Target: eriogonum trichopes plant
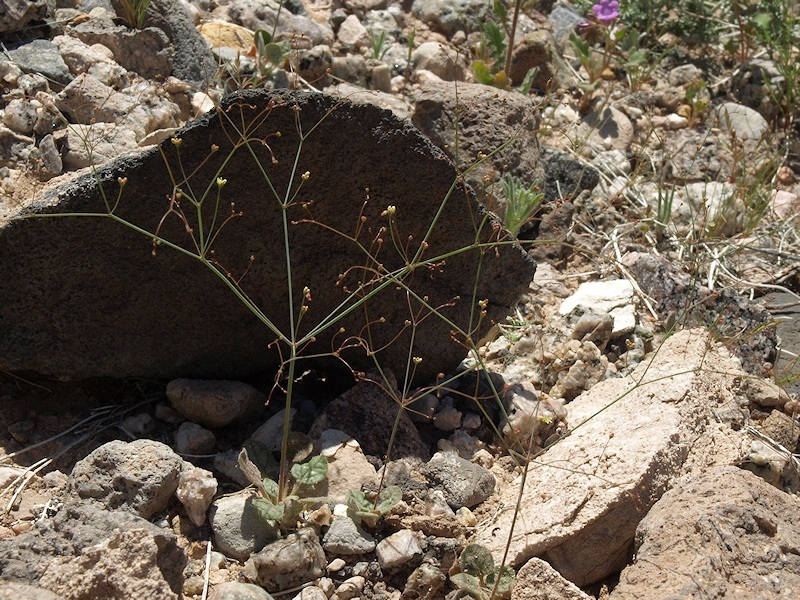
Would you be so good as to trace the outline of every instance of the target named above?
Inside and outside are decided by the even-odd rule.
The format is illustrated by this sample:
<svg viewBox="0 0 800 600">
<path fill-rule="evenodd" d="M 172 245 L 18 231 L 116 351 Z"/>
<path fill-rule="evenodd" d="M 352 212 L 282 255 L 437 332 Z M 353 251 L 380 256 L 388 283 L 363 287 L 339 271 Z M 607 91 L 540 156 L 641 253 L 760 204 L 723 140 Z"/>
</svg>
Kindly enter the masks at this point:
<svg viewBox="0 0 800 600">
<path fill-rule="evenodd" d="M 593 5 L 592 9 L 597 20 L 606 26 L 611 26 L 619 16 L 619 2 L 616 0 L 599 0 L 599 3 Z"/>
</svg>

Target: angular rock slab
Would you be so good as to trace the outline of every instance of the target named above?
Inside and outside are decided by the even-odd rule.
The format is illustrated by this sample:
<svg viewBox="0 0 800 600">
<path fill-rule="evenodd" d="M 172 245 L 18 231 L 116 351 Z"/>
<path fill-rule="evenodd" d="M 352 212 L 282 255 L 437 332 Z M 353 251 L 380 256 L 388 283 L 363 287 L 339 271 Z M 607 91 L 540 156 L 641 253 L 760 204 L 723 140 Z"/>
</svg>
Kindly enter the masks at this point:
<svg viewBox="0 0 800 600">
<path fill-rule="evenodd" d="M 43 196 L 29 211 L 33 215 L 105 212 L 99 189 L 115 208 L 114 215 L 193 253 L 202 229 L 187 195 L 206 196 L 202 210 L 205 239 L 214 239 L 205 255 L 217 264 L 217 272 L 163 243 L 153 257 L 153 239 L 107 218 L 32 218 L 12 221 L 0 227 L 0 369 L 76 379 L 94 377 L 241 377 L 276 368 L 280 361 L 275 348 L 267 346 L 277 338 L 226 286 L 236 284 L 280 331 L 290 333 L 287 274 L 281 202 L 292 200 L 286 214 L 291 257 L 295 322 L 307 286 L 311 295 L 298 330 L 304 335 L 339 307 L 353 302 L 360 284 L 381 269 L 396 273 L 416 296 L 392 282 L 383 288 L 369 284 L 363 292 L 376 292 L 365 305 L 315 336 L 316 342 L 304 348 L 307 353 L 326 353 L 345 344 L 352 347 L 346 358 L 355 369 L 375 365 L 354 347 L 354 338 L 368 339 L 378 361 L 404 374 L 410 355 L 421 358 L 414 379 L 426 381 L 457 366 L 465 354 L 464 346 L 452 339 L 452 323 L 478 337 L 503 316 L 531 281 L 536 266 L 518 246 L 504 245 L 483 252 L 473 247 L 476 240 L 487 242 L 503 234 L 471 193 L 455 183 L 456 173 L 451 162 L 411 125 L 382 110 L 312 93 L 250 91 L 227 97 L 219 111 L 212 111 L 177 133 L 178 140 L 118 159 L 94 174 L 87 174 Z M 401 271 L 428 235 L 424 258 L 448 257 L 431 265 Z M 489 301 L 479 328 L 471 299 Z M 425 305 L 439 308 L 449 321 L 433 316 Z M 170 202 L 181 189 L 180 208 Z M 395 235 L 380 231 L 391 224 Z"/>
<path fill-rule="evenodd" d="M 629 377 L 602 381 L 567 405 L 570 435 L 530 463 L 517 521 L 510 543 L 509 560 L 518 565 L 532 557 L 543 558 L 577 586 L 590 585 L 627 565 L 637 525 L 650 508 L 684 471 L 687 458 L 719 403 L 734 400 L 730 387 L 735 376 L 746 376 L 725 349 L 716 346 L 705 331 L 692 330 L 679 333 L 666 340 L 651 360 L 643 363 Z M 505 509 L 477 535 L 474 541 L 488 547 L 497 559 L 502 558 L 519 495 L 519 482 L 502 488 L 500 500 Z M 703 466 L 695 458 L 694 467 Z"/>
<path fill-rule="evenodd" d="M 47 519 L 27 532 L 12 538 L 0 540 L 0 581 L 15 581 L 37 585 L 56 560 L 63 562 L 73 560 L 79 561 L 96 547 L 111 547 L 121 532 L 136 534 L 142 543 L 151 548 L 157 549 L 155 560 L 161 578 L 177 596 L 183 581 L 183 570 L 187 562 L 187 557 L 176 536 L 171 531 L 152 524 L 144 519 L 123 511 L 105 511 L 94 503 L 64 504 L 53 519 Z M 130 588 L 116 596 L 112 585 L 108 587 L 106 597 L 131 597 Z M 152 554 L 150 558 L 140 557 L 148 572 L 152 567 Z M 36 597 L 19 595 L 15 598 Z M 78 595 L 75 589 L 75 597 L 86 598 Z M 142 597 L 154 597 L 145 593 Z M 117 564 L 121 571 L 124 565 Z M 87 597 L 100 597 L 96 594 Z"/>
<path fill-rule="evenodd" d="M 800 585 L 800 524 L 797 519 L 800 509 L 800 500 L 795 496 L 782 492 L 751 473 L 729 466 L 711 470 L 678 485 L 663 496 L 641 522 L 636 534 L 636 561 L 622 572 L 619 585 L 612 591 L 610 598 L 617 600 L 646 598 L 654 600 L 672 598 L 796 598 Z"/>
</svg>

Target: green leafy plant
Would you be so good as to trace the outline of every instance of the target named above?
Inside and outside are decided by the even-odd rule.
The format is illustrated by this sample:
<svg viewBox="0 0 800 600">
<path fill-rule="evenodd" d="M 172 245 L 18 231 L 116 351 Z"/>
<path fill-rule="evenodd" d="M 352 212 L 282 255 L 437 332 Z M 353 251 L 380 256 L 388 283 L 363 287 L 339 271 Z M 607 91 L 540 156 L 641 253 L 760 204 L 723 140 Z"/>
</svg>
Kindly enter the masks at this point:
<svg viewBox="0 0 800 600">
<path fill-rule="evenodd" d="M 531 219 L 542 203 L 544 196 L 539 187 L 538 182 L 534 182 L 531 186 L 527 187 L 516 177 L 506 174 L 500 180 L 506 200 L 504 219 L 505 226 L 514 236 L 518 235 L 523 225 Z"/>
<path fill-rule="evenodd" d="M 689 121 L 689 126 L 694 126 L 704 118 L 708 111 L 709 96 L 707 90 L 707 85 L 702 79 L 687 86 L 685 90 L 685 96 L 686 104 L 679 108 L 679 113 L 686 117 Z"/>
<path fill-rule="evenodd" d="M 450 582 L 459 589 L 459 597 L 470 597 L 476 600 L 489 600 L 493 598 L 510 598 L 515 580 L 514 571 L 507 567 L 496 567 L 491 552 L 480 544 L 469 544 L 464 549 L 459 558 L 459 564 L 461 572 L 450 575 Z"/>
<path fill-rule="evenodd" d="M 502 22 L 507 19 L 506 9 L 501 2 L 497 1 L 493 4 L 495 20 L 488 20 L 484 23 L 481 41 L 478 51 L 478 58 L 472 62 L 471 67 L 479 83 L 501 88 L 507 88 L 509 84 L 507 73 L 503 66 L 507 49 L 506 34 L 498 21 Z"/>
<path fill-rule="evenodd" d="M 255 59 L 258 76 L 262 79 L 269 77 L 275 69 L 282 66 L 285 60 L 289 56 L 290 48 L 286 42 L 278 42 L 274 41 L 274 33 L 270 33 L 262 29 L 255 31 L 254 36 Z"/>
<path fill-rule="evenodd" d="M 291 432 L 289 450 L 293 453 L 291 470 L 291 488 L 288 494 L 281 494 L 279 483 L 263 474 L 276 465 L 270 453 L 263 445 L 250 441 L 247 446 L 240 451 L 238 462 L 239 469 L 256 488 L 260 497 L 253 500 L 253 505 L 258 515 L 275 538 L 282 532 L 295 529 L 302 520 L 302 512 L 327 502 L 327 498 L 309 496 L 315 487 L 326 479 L 328 467 L 327 459 L 320 455 L 309 457 L 314 447 L 305 435 Z M 258 466 L 250 457 L 250 453 L 254 453 L 254 459 L 262 464 Z"/>
<path fill-rule="evenodd" d="M 798 50 L 800 46 L 800 21 L 789 0 L 763 0 L 757 4 L 758 10 L 752 18 L 755 36 L 766 48 L 769 55 L 782 78 L 782 89 L 770 89 L 770 93 L 776 105 L 780 107 L 785 120 L 786 129 L 795 119 L 800 99 L 800 65 L 798 61 Z"/>
<path fill-rule="evenodd" d="M 523 0 L 515 0 L 510 22 L 508 10 L 502 0 L 494 0 L 492 17 L 485 22 L 481 34 L 481 40 L 476 50 L 476 56 L 471 65 L 476 80 L 480 83 L 503 89 L 509 89 L 511 84 L 509 74 L 518 18 L 523 6 Z M 527 95 L 536 70 L 530 70 L 517 90 Z"/>
<path fill-rule="evenodd" d="M 350 518 L 358 524 L 364 523 L 370 527 L 374 527 L 379 519 L 387 513 L 397 504 L 402 500 L 402 493 L 399 487 L 395 486 L 389 486 L 382 489 L 380 494 L 376 494 L 371 498 L 364 492 L 360 490 L 351 490 L 347 492 L 346 499 L 346 503 L 348 508 L 347 513 Z"/>
<path fill-rule="evenodd" d="M 118 0 L 122 13 L 122 17 L 130 28 L 142 29 L 146 26 L 147 17 L 146 13 L 151 0 Z"/>
</svg>

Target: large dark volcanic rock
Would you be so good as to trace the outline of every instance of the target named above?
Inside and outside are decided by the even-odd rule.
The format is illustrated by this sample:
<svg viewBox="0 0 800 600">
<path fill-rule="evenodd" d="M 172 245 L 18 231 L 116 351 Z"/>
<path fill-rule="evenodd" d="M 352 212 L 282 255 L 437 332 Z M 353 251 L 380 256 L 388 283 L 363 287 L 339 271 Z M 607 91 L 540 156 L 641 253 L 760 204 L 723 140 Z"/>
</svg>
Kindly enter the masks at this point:
<svg viewBox="0 0 800 600">
<path fill-rule="evenodd" d="M 107 217 L 25 218 L 0 226 L 0 369 L 67 378 L 112 377 L 240 377 L 275 368 L 281 362 L 266 320 L 290 337 L 287 267 L 281 201 L 289 200 L 285 223 L 291 255 L 294 322 L 303 336 L 339 307 L 339 315 L 361 294 L 373 294 L 363 306 L 353 310 L 301 349 L 306 355 L 331 352 L 360 339 L 376 352 L 374 359 L 355 347 L 342 354 L 353 368 L 366 369 L 378 361 L 403 377 L 411 356 L 422 358 L 414 373 L 418 381 L 455 367 L 465 354 L 462 335 L 451 336 L 454 324 L 476 337 L 504 315 L 531 280 L 536 266 L 517 245 L 505 244 L 478 249 L 476 242 L 489 242 L 504 234 L 467 190 L 455 184 L 456 172 L 448 159 L 409 124 L 378 108 L 347 103 L 319 94 L 250 92 L 228 97 L 220 111 L 210 113 L 179 131 L 180 145 L 169 141 L 131 157 L 123 157 L 44 196 L 25 214 L 103 213 L 102 189 L 116 216 L 195 254 L 202 238 L 213 241 L 205 251 L 217 271 L 163 243 L 154 256 L 152 239 Z M 403 270 L 428 233 L 423 259 L 447 256 L 441 261 Z M 226 279 L 263 312 L 260 321 L 226 285 Z M 308 310 L 296 325 L 305 286 L 311 291 Z M 189 197 L 203 200 L 201 226 Z M 475 300 L 488 299 L 487 314 L 481 320 Z M 425 306 L 438 307 L 444 320 Z M 396 272 L 397 281 L 390 281 L 385 272 Z M 390 226 L 389 205 L 396 207 Z"/>
</svg>

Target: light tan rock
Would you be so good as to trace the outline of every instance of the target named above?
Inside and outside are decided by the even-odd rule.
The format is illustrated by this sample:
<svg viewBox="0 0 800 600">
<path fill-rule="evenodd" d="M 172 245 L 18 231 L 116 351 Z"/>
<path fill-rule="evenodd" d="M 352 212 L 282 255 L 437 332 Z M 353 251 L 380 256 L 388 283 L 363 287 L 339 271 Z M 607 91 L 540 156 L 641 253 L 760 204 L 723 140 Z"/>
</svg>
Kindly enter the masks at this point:
<svg viewBox="0 0 800 600">
<path fill-rule="evenodd" d="M 500 502 L 506 508 L 478 531 L 473 541 L 485 545 L 500 559 L 510 534 L 509 558 L 516 565 L 533 556 L 543 557 L 568 579 L 578 585 L 588 585 L 626 566 L 637 524 L 650 507 L 681 477 L 688 456 L 713 418 L 711 409 L 734 398 L 730 390 L 734 377 L 744 375 L 727 351 L 716 346 L 704 330 L 683 331 L 667 340 L 649 361 L 645 361 L 628 377 L 603 381 L 568 405 L 568 424 L 573 432 L 530 464 L 514 533 L 510 533 L 521 480 L 515 485 L 501 487 Z M 703 467 L 703 461 L 714 461 L 713 455 L 694 457 L 693 467 Z"/>
<path fill-rule="evenodd" d="M 209 21 L 198 26 L 197 29 L 210 44 L 212 48 L 229 47 L 240 51 L 246 55 L 254 45 L 254 32 L 251 30 L 236 24 L 222 21 Z"/>
<path fill-rule="evenodd" d="M 521 568 L 517 574 L 514 587 L 512 591 L 511 600 L 550 600 L 554 599 L 565 600 L 589 600 L 593 598 L 582 591 L 572 583 L 565 579 L 551 566 L 547 562 L 537 558 L 532 558 Z"/>
<path fill-rule="evenodd" d="M 639 525 L 636 535 L 636 561 L 622 572 L 619 585 L 610 594 L 610 600 L 693 598 L 737 599 L 742 598 L 795 598 L 800 587 L 800 525 L 796 517 L 800 512 L 800 500 L 773 487 L 749 472 L 730 466 L 710 470 L 676 486 L 658 501 Z"/>
<path fill-rule="evenodd" d="M 56 593 L 64 600 L 93 600 L 99 598 L 147 598 L 151 600 L 177 600 L 178 594 L 172 590 L 162 574 L 157 561 L 159 549 L 154 538 L 145 530 L 132 529 L 127 531 L 116 530 L 112 537 L 98 545 L 87 548 L 78 556 L 55 557 L 50 563 L 39 582 L 40 586 Z"/>
</svg>

